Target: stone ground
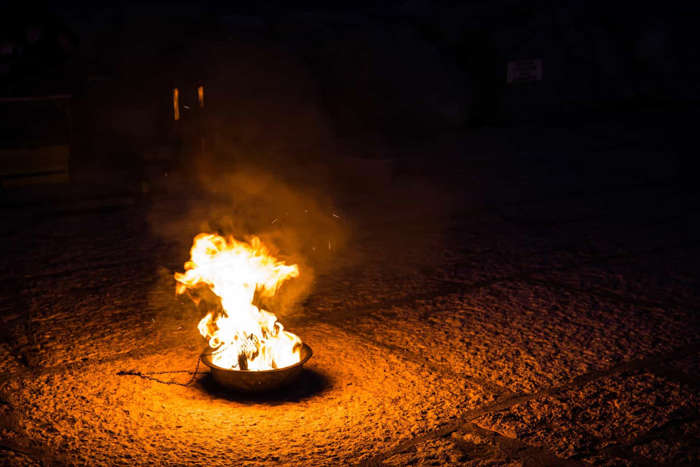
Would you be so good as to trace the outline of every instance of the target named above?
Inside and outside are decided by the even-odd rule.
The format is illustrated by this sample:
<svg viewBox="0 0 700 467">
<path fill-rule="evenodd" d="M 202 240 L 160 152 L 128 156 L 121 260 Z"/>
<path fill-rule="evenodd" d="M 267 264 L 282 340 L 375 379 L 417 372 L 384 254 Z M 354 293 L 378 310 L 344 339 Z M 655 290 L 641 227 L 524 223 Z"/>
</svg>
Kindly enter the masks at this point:
<svg viewBox="0 0 700 467">
<path fill-rule="evenodd" d="M 311 295 L 283 321 L 315 350 L 297 384 L 283 391 L 259 396 L 230 395 L 215 386 L 201 367 L 189 385 L 202 344 L 193 337 L 196 318 L 188 304 L 175 298 L 169 277 L 186 260 L 186 248 L 153 234 L 147 220 L 154 210 L 177 210 L 177 203 L 165 196 L 142 200 L 126 197 L 103 198 L 58 206 L 4 206 L 0 345 L 0 459 L 8 465 L 63 464 L 138 465 L 142 464 L 469 465 L 697 465 L 700 460 L 700 399 L 698 395 L 700 277 L 695 273 L 700 260 L 698 195 L 667 180 L 626 180 L 594 186 L 579 177 L 564 188 L 524 179 L 520 170 L 472 165 L 450 175 L 444 199 L 453 209 L 436 209 L 433 201 L 402 203 L 436 180 L 415 169 L 398 174 L 382 187 L 340 202 L 355 227 L 346 249 L 329 254 L 334 266 L 317 276 Z"/>
</svg>

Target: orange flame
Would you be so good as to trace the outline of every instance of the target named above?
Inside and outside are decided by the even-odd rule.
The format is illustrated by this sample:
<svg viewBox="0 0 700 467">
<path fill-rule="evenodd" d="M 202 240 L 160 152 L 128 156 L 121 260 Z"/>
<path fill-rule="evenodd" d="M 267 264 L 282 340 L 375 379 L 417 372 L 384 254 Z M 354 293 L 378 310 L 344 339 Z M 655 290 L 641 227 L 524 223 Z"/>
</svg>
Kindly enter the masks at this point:
<svg viewBox="0 0 700 467">
<path fill-rule="evenodd" d="M 290 278 L 298 277 L 299 271 L 296 265 L 288 265 L 271 256 L 258 237 L 253 237 L 249 243 L 238 241 L 231 236 L 225 237 L 216 234 L 202 233 L 195 237 L 191 252 L 191 259 L 184 264 L 185 273 L 174 273 L 177 283 L 176 292 L 181 294 L 200 285 L 206 285 L 221 301 L 221 310 L 209 313 L 199 322 L 198 329 L 213 350 L 212 355 L 213 364 L 225 368 L 243 370 L 264 370 L 285 367 L 300 361 L 301 341 L 299 337 L 285 330 L 274 314 L 258 308 L 252 303 L 256 293 L 268 297 L 274 296 L 282 282 Z"/>
</svg>

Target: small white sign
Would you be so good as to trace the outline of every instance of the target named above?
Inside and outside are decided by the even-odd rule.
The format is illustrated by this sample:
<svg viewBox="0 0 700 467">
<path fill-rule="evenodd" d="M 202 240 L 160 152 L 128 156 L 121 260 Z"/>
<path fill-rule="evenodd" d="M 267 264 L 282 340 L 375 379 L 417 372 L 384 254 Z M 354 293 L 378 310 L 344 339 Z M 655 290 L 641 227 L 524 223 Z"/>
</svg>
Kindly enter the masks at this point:
<svg viewBox="0 0 700 467">
<path fill-rule="evenodd" d="M 520 82 L 541 81 L 543 73 L 542 59 L 530 59 L 528 60 L 517 60 L 508 62 L 507 77 L 507 82 L 510 83 Z"/>
</svg>

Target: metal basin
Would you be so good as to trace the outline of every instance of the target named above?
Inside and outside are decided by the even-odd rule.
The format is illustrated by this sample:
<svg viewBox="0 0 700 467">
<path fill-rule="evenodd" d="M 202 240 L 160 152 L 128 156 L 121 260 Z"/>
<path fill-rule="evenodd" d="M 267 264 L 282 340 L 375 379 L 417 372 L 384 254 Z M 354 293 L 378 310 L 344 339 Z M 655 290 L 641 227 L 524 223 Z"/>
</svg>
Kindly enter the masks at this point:
<svg viewBox="0 0 700 467">
<path fill-rule="evenodd" d="M 303 344 L 300 361 L 290 366 L 282 368 L 270 370 L 253 371 L 249 370 L 235 370 L 223 368 L 212 363 L 211 353 L 204 352 L 201 356 L 201 361 L 211 369 L 211 374 L 214 380 L 220 385 L 224 387 L 242 392 L 260 392 L 267 391 L 278 388 L 292 382 L 300 373 L 304 364 L 312 355 L 312 350 L 308 345 Z"/>
</svg>

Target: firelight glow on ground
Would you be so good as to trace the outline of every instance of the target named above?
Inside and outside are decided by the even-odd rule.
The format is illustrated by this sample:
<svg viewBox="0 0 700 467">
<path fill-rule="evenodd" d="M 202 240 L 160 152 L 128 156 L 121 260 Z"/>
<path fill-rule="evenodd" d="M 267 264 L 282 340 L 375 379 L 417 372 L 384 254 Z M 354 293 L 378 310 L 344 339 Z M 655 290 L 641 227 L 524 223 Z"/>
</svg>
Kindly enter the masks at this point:
<svg viewBox="0 0 700 467">
<path fill-rule="evenodd" d="M 194 385 L 180 386 L 189 380 L 203 346 L 192 338 L 197 320 L 166 316 L 180 304 L 173 292 L 172 271 L 181 270 L 183 253 L 144 232 L 139 214 L 129 210 L 48 218 L 34 227 L 43 236 L 15 235 L 11 242 L 25 255 L 22 282 L 4 282 L 21 291 L 19 300 L 2 311 L 3 322 L 14 338 L 0 343 L 0 456 L 10 465 L 63 464 L 141 465 L 160 464 L 249 464 L 336 465 L 354 463 L 477 465 L 515 465 L 593 462 L 608 464 L 697 462 L 698 413 L 697 278 L 693 273 L 700 259 L 673 223 L 645 223 L 648 207 L 632 225 L 635 213 L 608 203 L 608 212 L 629 217 L 622 225 L 615 214 L 599 221 L 558 222 L 559 216 L 577 211 L 576 199 L 513 207 L 508 213 L 515 220 L 550 215 L 548 229 L 533 230 L 485 211 L 444 220 L 449 229 L 430 230 L 409 212 L 404 220 L 369 217 L 355 245 L 364 260 L 347 263 L 339 254 L 334 272 L 318 278 L 301 314 L 285 317 L 284 325 L 315 350 L 296 385 L 270 396 L 239 396 L 214 386 L 201 365 Z M 155 264 L 173 264 L 164 276 L 169 284 L 153 296 Z M 667 215 L 676 195 L 653 192 L 634 196 L 667 197 L 662 212 Z M 399 244 L 402 255 L 387 246 L 412 234 L 421 244 Z M 30 311 L 28 321 L 15 315 L 19 305 Z"/>
</svg>

